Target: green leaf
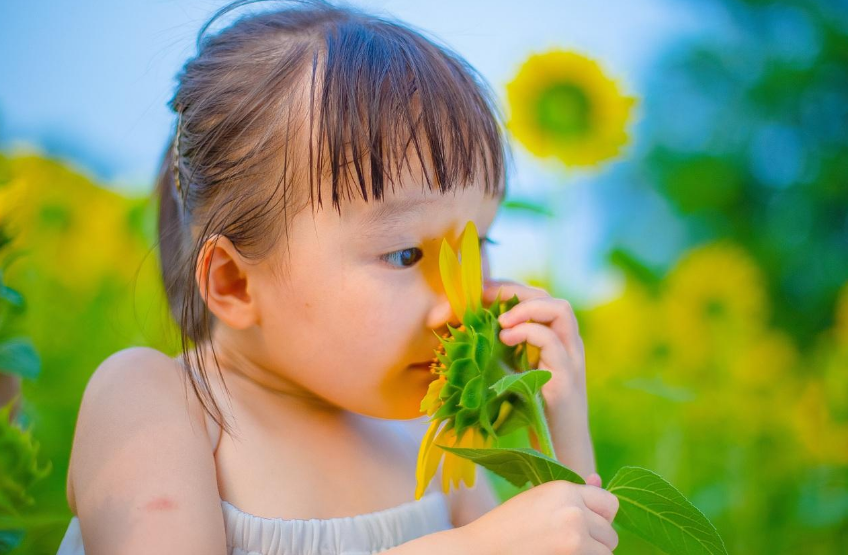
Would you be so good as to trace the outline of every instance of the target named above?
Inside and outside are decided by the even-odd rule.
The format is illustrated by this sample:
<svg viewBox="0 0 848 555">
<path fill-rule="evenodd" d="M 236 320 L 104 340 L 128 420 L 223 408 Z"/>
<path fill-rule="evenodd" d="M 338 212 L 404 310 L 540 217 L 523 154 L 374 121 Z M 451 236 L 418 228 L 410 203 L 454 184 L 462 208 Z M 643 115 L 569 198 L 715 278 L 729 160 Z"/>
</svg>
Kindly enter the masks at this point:
<svg viewBox="0 0 848 555">
<path fill-rule="evenodd" d="M 14 374 L 29 379 L 34 379 L 39 375 L 41 363 L 40 359 L 30 340 L 26 338 L 13 338 L 0 343 L 0 372 Z"/>
<path fill-rule="evenodd" d="M 541 369 L 534 369 L 523 372 L 506 376 L 494 384 L 489 387 L 495 391 L 498 396 L 505 392 L 510 391 L 524 395 L 528 399 L 532 399 L 541 389 L 544 384 L 551 379 L 552 375 L 550 371 Z"/>
<path fill-rule="evenodd" d="M 584 480 L 576 473 L 561 464 L 557 461 L 533 449 L 523 448 L 505 448 L 483 449 L 461 448 L 440 446 L 444 449 L 458 456 L 472 461 L 488 469 L 509 481 L 517 487 L 522 487 L 529 481 L 536 485 L 554 480 L 564 480 L 580 484 L 585 484 Z"/>
<path fill-rule="evenodd" d="M 33 483 L 46 477 L 52 469 L 52 463 L 48 460 L 43 467 L 38 464 L 37 457 L 39 445 L 32 437 L 30 430 L 24 431 L 10 421 L 10 413 L 14 403 L 14 399 L 0 409 L 0 515 L 13 515 L 25 507 L 33 505 L 34 499 L 27 493 Z"/>
<path fill-rule="evenodd" d="M 706 516 L 669 483 L 652 471 L 639 467 L 627 466 L 621 468 L 608 483 L 606 489 L 617 496 L 620 505 L 615 520 L 622 527 L 638 535 L 669 554 L 702 555 L 727 554 L 724 543 L 716 529 Z"/>
<path fill-rule="evenodd" d="M 24 302 L 23 296 L 17 291 L 2 284 L 2 280 L 0 278 L 0 299 L 3 299 L 11 305 L 18 308 L 23 306 Z"/>
<path fill-rule="evenodd" d="M 505 199 L 501 205 L 503 210 L 510 212 L 526 212 L 535 215 L 540 215 L 553 218 L 554 214 L 546 205 L 523 199 L 512 198 L 510 199 Z"/>
</svg>

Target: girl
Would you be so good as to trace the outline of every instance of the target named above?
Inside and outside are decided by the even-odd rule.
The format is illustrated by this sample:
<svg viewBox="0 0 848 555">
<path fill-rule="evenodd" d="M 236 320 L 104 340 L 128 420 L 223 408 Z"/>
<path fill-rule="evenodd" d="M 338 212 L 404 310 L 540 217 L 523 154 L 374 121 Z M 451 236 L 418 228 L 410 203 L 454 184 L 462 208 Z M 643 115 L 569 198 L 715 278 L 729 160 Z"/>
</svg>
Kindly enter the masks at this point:
<svg viewBox="0 0 848 555">
<path fill-rule="evenodd" d="M 618 505 L 593 473 L 591 486 L 559 481 L 525 491 L 499 506 L 489 484 L 448 495 L 431 487 L 421 499 L 414 500 L 417 441 L 401 423 L 420 416 L 420 403 L 434 375 L 427 369 L 440 333 L 456 322 L 439 281 L 438 248 L 444 236 L 455 246 L 468 219 L 486 234 L 505 191 L 505 145 L 488 88 L 461 58 L 403 24 L 315 0 L 245 16 L 213 36 L 203 37 L 211 23 L 244 1 L 225 6 L 200 30 L 197 56 L 185 63 L 171 104 L 178 122 L 159 175 L 161 265 L 169 304 L 182 332 L 183 353 L 174 359 L 149 348 L 131 348 L 110 356 L 92 375 L 81 403 L 68 476 L 68 500 L 74 516 L 59 550 L 60 555 L 129 553 L 230 554 L 431 553 L 610 553 L 618 540 L 610 524 Z M 487 281 L 484 298 L 520 296 L 521 302 L 504 318 L 504 343 L 527 341 L 540 347 L 540 363 L 554 374 L 545 391 L 555 446 L 562 461 L 587 476 L 595 470 L 586 417 L 582 348 L 571 307 L 541 290 L 510 282 Z"/>
</svg>

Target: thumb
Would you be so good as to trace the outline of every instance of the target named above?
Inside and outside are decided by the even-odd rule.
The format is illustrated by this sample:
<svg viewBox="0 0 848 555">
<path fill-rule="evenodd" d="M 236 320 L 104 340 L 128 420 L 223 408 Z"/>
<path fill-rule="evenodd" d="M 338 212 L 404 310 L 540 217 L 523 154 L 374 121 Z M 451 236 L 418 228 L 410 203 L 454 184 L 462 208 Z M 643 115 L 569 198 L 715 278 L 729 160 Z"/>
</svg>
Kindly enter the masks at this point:
<svg viewBox="0 0 848 555">
<path fill-rule="evenodd" d="M 592 485 L 598 487 L 602 487 L 602 481 L 600 475 L 596 473 L 592 473 L 586 480 L 587 485 Z"/>
</svg>

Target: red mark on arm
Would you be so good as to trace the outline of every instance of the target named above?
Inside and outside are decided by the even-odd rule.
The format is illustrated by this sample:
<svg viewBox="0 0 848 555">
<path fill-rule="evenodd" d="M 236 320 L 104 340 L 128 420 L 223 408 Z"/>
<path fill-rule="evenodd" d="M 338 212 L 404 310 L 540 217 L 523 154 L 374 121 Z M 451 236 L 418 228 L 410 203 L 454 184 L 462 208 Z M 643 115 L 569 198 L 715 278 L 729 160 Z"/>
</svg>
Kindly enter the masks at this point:
<svg viewBox="0 0 848 555">
<path fill-rule="evenodd" d="M 144 505 L 143 509 L 146 510 L 153 511 L 172 510 L 177 508 L 177 505 L 175 501 L 166 496 L 161 496 L 153 499 Z"/>
</svg>

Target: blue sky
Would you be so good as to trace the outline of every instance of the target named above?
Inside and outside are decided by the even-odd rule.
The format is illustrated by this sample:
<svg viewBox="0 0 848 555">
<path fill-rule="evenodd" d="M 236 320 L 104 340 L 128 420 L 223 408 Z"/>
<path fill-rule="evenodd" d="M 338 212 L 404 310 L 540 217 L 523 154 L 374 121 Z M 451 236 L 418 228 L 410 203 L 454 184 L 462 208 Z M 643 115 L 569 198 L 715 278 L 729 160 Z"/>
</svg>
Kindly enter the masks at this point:
<svg viewBox="0 0 848 555">
<path fill-rule="evenodd" d="M 0 146 L 5 150 L 36 149 L 65 159 L 107 186 L 144 192 L 151 188 L 156 165 L 175 121 L 166 103 L 173 93 L 175 73 L 194 52 L 195 35 L 204 21 L 225 2 L 148 0 L 90 1 L 85 2 L 4 0 L 0 6 Z M 621 81 L 630 92 L 639 95 L 656 54 L 669 42 L 699 26 L 686 3 L 667 0 L 616 0 L 594 2 L 539 0 L 478 2 L 450 0 L 407 1 L 371 0 L 350 3 L 397 17 L 431 33 L 460 53 L 487 78 L 499 94 L 529 53 L 555 47 L 577 49 L 599 60 L 609 73 Z M 513 193 L 545 196 L 547 189 L 562 186 L 563 175 L 522 154 L 519 148 Z M 592 200 L 575 188 L 573 201 L 582 203 L 556 234 L 584 237 L 569 243 L 573 257 L 584 257 L 592 247 Z M 514 247 L 538 237 L 538 229 L 514 228 Z M 524 246 L 525 259 L 538 259 L 544 252 L 528 252 Z M 583 271 L 583 281 L 594 279 L 590 272 Z M 512 247 L 507 243 L 502 250 L 504 258 Z M 570 271 L 579 274 L 577 259 Z"/>
</svg>

